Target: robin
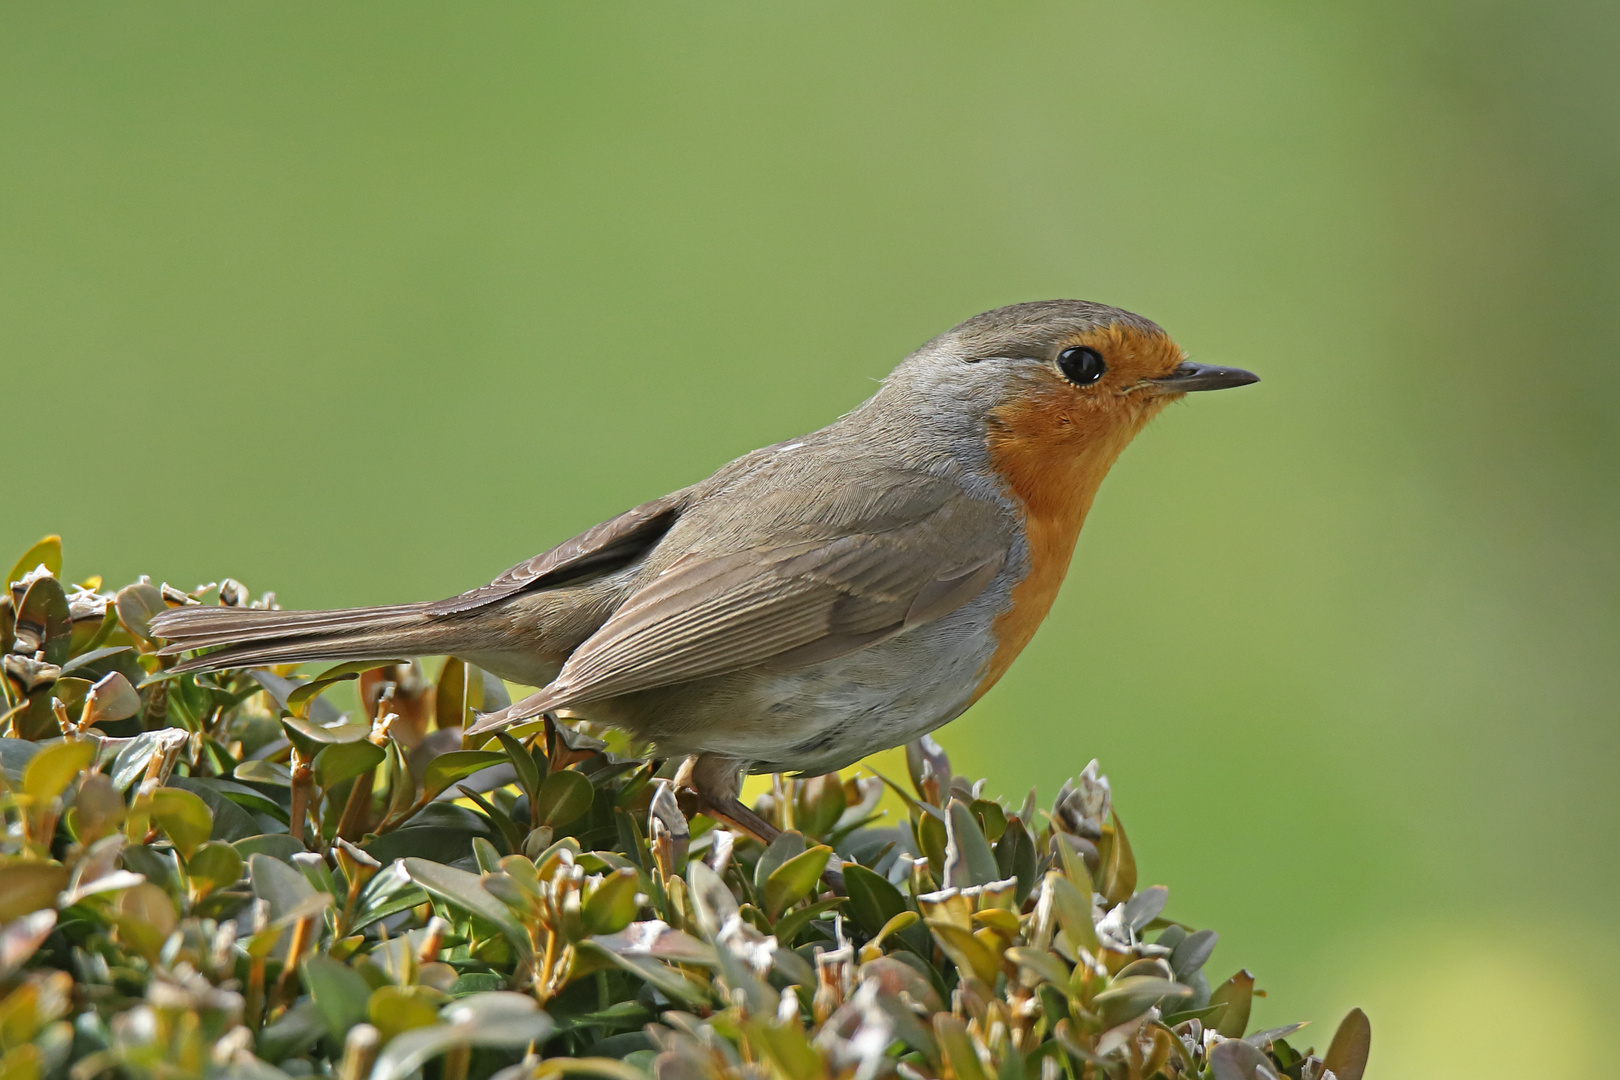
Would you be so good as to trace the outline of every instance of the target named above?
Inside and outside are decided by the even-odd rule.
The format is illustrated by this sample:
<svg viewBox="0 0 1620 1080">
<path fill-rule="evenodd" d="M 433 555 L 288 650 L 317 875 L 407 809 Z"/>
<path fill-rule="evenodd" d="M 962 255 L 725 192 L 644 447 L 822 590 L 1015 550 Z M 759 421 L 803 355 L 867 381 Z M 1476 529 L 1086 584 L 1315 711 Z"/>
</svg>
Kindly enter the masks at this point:
<svg viewBox="0 0 1620 1080">
<path fill-rule="evenodd" d="M 712 815 L 767 839 L 775 832 L 736 798 L 745 772 L 826 773 L 926 734 L 958 716 L 999 681 L 1052 606 L 1098 486 L 1124 447 L 1163 406 L 1187 393 L 1256 383 L 1250 372 L 1192 362 L 1156 323 L 1120 309 L 1083 301 L 1057 300 L 1008 306 L 976 316 L 929 342 L 901 362 L 869 400 L 824 429 L 747 454 L 692 486 L 635 507 L 503 573 L 489 584 L 438 602 L 312 612 L 180 607 L 152 620 L 168 654 L 202 650 L 174 670 L 201 671 L 307 661 L 385 660 L 414 655 L 453 654 L 538 692 L 477 720 L 468 734 L 485 733 L 559 709 L 628 731 L 666 756 L 687 756 L 681 775 Z"/>
</svg>

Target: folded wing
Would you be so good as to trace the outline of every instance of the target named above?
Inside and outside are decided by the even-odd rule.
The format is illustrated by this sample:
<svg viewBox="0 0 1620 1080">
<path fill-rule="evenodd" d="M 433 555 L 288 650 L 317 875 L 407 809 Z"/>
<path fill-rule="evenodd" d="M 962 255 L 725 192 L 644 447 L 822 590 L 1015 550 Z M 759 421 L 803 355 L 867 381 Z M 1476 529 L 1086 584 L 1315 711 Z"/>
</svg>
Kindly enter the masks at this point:
<svg viewBox="0 0 1620 1080">
<path fill-rule="evenodd" d="M 870 645 L 952 611 L 983 591 L 1005 562 L 1007 550 L 994 521 L 996 507 L 960 494 L 939 501 L 931 511 L 903 527 L 713 556 L 689 553 L 633 594 L 597 632 L 580 645 L 549 686 L 507 710 L 487 716 L 474 730 L 487 730 L 552 709 L 727 673 L 763 664 L 782 669 L 823 661 Z M 962 537 L 985 538 L 964 545 Z"/>
</svg>

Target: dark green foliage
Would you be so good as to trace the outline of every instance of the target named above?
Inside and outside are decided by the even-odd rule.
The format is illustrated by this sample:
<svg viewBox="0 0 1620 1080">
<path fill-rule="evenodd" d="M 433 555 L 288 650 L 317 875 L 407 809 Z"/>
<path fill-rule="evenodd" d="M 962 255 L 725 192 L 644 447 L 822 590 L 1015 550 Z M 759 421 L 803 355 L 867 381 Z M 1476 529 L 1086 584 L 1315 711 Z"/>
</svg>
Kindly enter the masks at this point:
<svg viewBox="0 0 1620 1080">
<path fill-rule="evenodd" d="M 469 715 L 502 702 L 505 689 L 470 664 L 452 659 L 433 684 L 413 664 L 344 665 L 308 679 L 286 669 L 175 676 L 147 633 L 147 619 L 165 605 L 248 598 L 234 581 L 186 593 L 141 582 L 107 597 L 96 582 L 64 590 L 59 544 L 46 540 L 25 555 L 0 606 L 6 679 L 0 798 L 0 1080 L 305 1076 L 522 1080 L 583 1072 L 622 1080 L 738 1077 L 991 1080 L 1184 1077 L 1360 1078 L 1371 1042 L 1365 1015 L 1353 1011 L 1322 1060 L 1289 1044 L 1297 1028 L 1246 1033 L 1255 979 L 1245 970 L 1211 988 L 1203 972 L 1217 935 L 1164 919 L 1165 888 L 1138 888 L 1135 858 L 1095 762 L 1061 791 L 1050 813 L 988 801 L 930 739 L 911 746 L 899 826 L 877 811 L 885 780 L 777 777 L 756 808 L 783 831 L 769 847 L 714 827 L 672 785 L 675 762 L 645 762 L 615 753 L 612 734 L 547 718 L 468 746 L 461 731 Z M 344 718 L 321 693 L 357 678 L 363 712 Z M 841 867 L 843 896 L 825 884 Z"/>
</svg>

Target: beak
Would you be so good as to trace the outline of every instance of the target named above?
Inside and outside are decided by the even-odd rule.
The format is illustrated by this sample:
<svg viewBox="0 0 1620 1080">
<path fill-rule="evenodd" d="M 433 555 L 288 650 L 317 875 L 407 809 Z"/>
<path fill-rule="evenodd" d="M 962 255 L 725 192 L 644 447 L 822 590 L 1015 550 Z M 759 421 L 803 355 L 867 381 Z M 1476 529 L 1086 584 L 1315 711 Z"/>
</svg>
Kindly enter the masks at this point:
<svg viewBox="0 0 1620 1080">
<path fill-rule="evenodd" d="M 1145 381 L 1159 393 L 1180 393 L 1196 391 L 1217 390 L 1251 384 L 1260 381 L 1258 376 L 1244 369 L 1212 366 L 1188 361 L 1181 363 L 1170 375 Z"/>
</svg>

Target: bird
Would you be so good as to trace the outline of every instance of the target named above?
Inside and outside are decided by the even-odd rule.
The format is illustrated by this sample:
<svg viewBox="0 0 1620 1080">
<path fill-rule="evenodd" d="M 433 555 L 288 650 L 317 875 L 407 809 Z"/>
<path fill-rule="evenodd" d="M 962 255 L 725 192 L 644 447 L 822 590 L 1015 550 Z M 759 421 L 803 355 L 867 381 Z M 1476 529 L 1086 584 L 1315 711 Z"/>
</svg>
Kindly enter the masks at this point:
<svg viewBox="0 0 1620 1080">
<path fill-rule="evenodd" d="M 634 507 L 502 573 L 488 584 L 440 601 L 323 611 L 283 611 L 190 605 L 163 611 L 150 624 L 181 672 L 317 661 L 391 660 L 420 655 L 454 655 L 536 692 L 474 721 L 469 739 L 559 710 L 630 733 L 660 757 L 684 759 L 678 777 L 711 816 L 768 841 L 776 831 L 737 798 L 746 773 L 826 774 L 929 733 L 960 715 L 1003 676 L 1052 608 L 1099 485 L 1128 443 L 1166 405 L 1188 394 L 1256 383 L 1250 371 L 1195 362 L 1154 321 L 1089 300 L 1051 300 L 1003 306 L 968 319 L 906 356 L 870 398 L 825 428 L 745 454 L 698 483 Z"/>
</svg>

